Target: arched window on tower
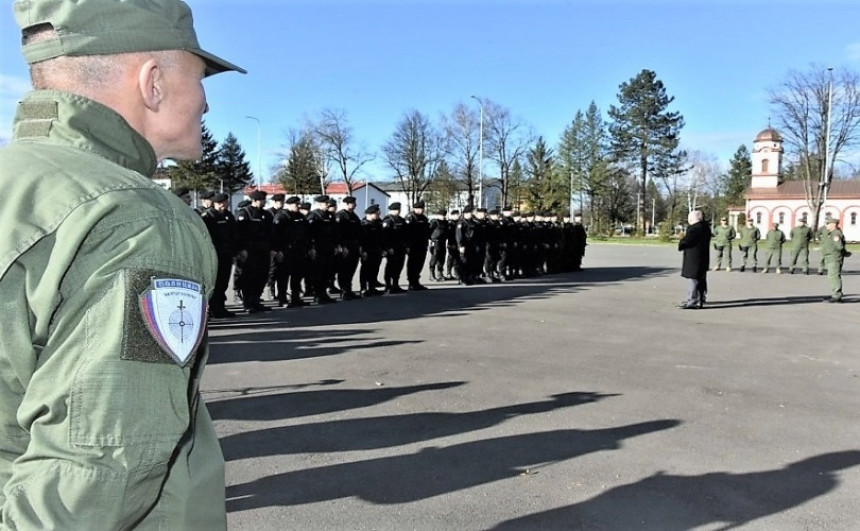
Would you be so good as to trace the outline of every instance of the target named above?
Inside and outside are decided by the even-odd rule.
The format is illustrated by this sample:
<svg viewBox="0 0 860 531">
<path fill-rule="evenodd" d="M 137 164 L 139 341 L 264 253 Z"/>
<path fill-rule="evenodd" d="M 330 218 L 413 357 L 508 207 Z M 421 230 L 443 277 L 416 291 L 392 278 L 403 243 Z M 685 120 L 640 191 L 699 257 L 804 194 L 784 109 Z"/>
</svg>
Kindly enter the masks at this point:
<svg viewBox="0 0 860 531">
<path fill-rule="evenodd" d="M 760 212 L 756 213 L 756 220 L 755 224 L 760 225 L 762 222 L 762 214 L 763 213 Z"/>
<path fill-rule="evenodd" d="M 762 162 L 762 172 L 763 174 L 767 174 L 769 170 L 769 161 L 768 159 L 764 159 Z"/>
<path fill-rule="evenodd" d="M 778 222 L 781 226 L 782 225 L 785 223 L 785 214 L 784 212 L 780 212 L 778 218 Z"/>
<path fill-rule="evenodd" d="M 850 225 L 855 226 L 857 223 L 857 214 L 856 212 L 852 212 L 850 216 Z"/>
</svg>

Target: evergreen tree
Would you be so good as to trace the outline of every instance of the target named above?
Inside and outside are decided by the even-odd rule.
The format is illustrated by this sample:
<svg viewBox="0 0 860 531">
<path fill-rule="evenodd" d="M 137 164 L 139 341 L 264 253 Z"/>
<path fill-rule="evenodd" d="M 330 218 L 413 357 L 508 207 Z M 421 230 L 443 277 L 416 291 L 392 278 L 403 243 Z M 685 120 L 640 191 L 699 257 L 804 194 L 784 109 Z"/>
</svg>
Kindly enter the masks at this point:
<svg viewBox="0 0 860 531">
<path fill-rule="evenodd" d="M 171 180 L 171 187 L 175 189 L 183 187 L 199 191 L 211 187 L 213 182 L 217 180 L 217 168 L 219 153 L 218 144 L 204 123 L 201 136 L 203 151 L 202 157 L 196 161 L 179 161 L 167 169 L 167 173 Z"/>
<path fill-rule="evenodd" d="M 217 162 L 217 178 L 210 184 L 213 189 L 222 189 L 227 193 L 232 193 L 243 189 L 254 181 L 250 168 L 250 164 L 245 160 L 245 153 L 242 149 L 237 138 L 230 132 L 221 145 Z"/>
<path fill-rule="evenodd" d="M 553 150 L 547 147 L 543 137 L 539 137 L 527 155 L 527 164 L 526 172 L 528 176 L 528 202 L 534 209 L 558 211 L 563 205 L 567 205 L 567 186 L 559 182 L 558 173 L 554 163 Z"/>
<path fill-rule="evenodd" d="M 277 175 L 278 180 L 287 192 L 296 195 L 305 195 L 318 193 L 320 189 L 320 184 L 318 170 L 319 165 L 316 160 L 316 151 L 310 133 L 304 132 L 292 143 L 285 166 Z"/>
<path fill-rule="evenodd" d="M 637 196 L 640 214 L 637 220 L 637 229 L 642 230 L 646 187 L 648 175 L 661 176 L 681 171 L 680 166 L 684 154 L 678 151 L 679 135 L 685 121 L 680 113 L 667 111 L 668 106 L 674 101 L 674 97 L 667 96 L 663 83 L 656 78 L 656 74 L 652 71 L 645 69 L 629 81 L 620 85 L 618 94 L 619 106 L 610 106 L 609 114 L 613 121 L 610 125 L 611 141 L 612 149 L 618 159 L 631 162 L 639 169 Z"/>
<path fill-rule="evenodd" d="M 724 207 L 742 205 L 746 189 L 750 186 L 751 182 L 752 168 L 751 155 L 746 145 L 742 144 L 735 153 L 730 162 L 730 167 L 728 171 L 721 176 L 720 188 L 724 199 Z"/>
<path fill-rule="evenodd" d="M 592 101 L 585 113 L 577 111 L 573 121 L 564 132 L 559 147 L 559 156 L 561 172 L 569 178 L 568 188 L 576 203 L 580 204 L 583 212 L 586 208 L 586 200 L 591 209 L 591 222 L 599 217 L 594 208 L 595 200 L 605 191 L 609 163 L 608 140 L 606 125 L 596 104 Z"/>
</svg>

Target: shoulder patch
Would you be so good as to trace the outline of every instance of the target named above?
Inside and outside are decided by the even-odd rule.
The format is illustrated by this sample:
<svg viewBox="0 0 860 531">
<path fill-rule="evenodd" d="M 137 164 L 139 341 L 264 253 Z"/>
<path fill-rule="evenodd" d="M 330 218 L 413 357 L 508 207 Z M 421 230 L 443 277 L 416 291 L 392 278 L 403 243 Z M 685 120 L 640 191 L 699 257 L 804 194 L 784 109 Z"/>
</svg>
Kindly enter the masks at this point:
<svg viewBox="0 0 860 531">
<path fill-rule="evenodd" d="M 833 237 L 833 241 L 838 242 L 840 241 L 840 239 L 838 235 L 836 235 Z"/>
</svg>

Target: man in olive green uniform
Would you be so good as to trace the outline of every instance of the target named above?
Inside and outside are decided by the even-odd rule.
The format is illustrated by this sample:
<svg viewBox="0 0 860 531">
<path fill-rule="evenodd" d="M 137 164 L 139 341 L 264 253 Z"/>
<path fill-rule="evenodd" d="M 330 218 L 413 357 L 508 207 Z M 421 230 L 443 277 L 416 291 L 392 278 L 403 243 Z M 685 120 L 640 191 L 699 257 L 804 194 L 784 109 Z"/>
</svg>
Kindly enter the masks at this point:
<svg viewBox="0 0 860 531">
<path fill-rule="evenodd" d="M 798 261 L 803 274 L 809 274 L 809 244 L 813 238 L 813 233 L 810 227 L 806 225 L 807 218 L 803 217 L 799 219 L 799 224 L 791 230 L 790 251 L 791 251 L 789 269 L 789 273 L 793 274 Z"/>
<path fill-rule="evenodd" d="M 764 245 L 765 247 L 765 261 L 763 273 L 768 273 L 773 259 L 776 256 L 776 273 L 781 275 L 781 269 L 782 251 L 783 245 L 786 239 L 784 234 L 779 228 L 779 223 L 773 223 L 773 227 L 767 234 Z"/>
<path fill-rule="evenodd" d="M 713 271 L 718 271 L 724 263 L 727 272 L 731 272 L 732 262 L 732 243 L 736 236 L 736 232 L 734 228 L 729 225 L 727 218 L 723 217 L 720 221 L 720 225 L 715 228 L 713 232 L 713 246 L 717 253 L 714 266 Z"/>
<path fill-rule="evenodd" d="M 843 233 L 838 227 L 838 220 L 828 215 L 825 220 L 825 226 L 828 232 L 821 241 L 821 253 L 824 258 L 828 276 L 828 281 L 832 296 L 826 299 L 827 302 L 838 303 L 842 301 L 842 283 L 841 274 L 844 258 L 851 255 L 845 248 L 845 241 Z"/>
<path fill-rule="evenodd" d="M 819 252 L 820 258 L 819 262 L 818 275 L 824 275 L 826 270 L 825 257 L 824 253 L 822 248 L 824 240 L 827 236 L 829 232 L 826 225 L 827 224 L 820 226 L 816 234 L 816 237 L 819 242 Z M 826 217 L 830 217 L 829 215 Z"/>
<path fill-rule="evenodd" d="M 202 219 L 182 201 L 150 180 L 160 159 L 193 160 L 201 156 L 201 118 L 207 107 L 201 81 L 206 75 L 239 68 L 199 49 L 189 9 L 182 1 L 23 0 L 13 4 L 34 89 L 18 106 L 11 143 L 0 152 L 0 318 L 4 326 L 0 347 L 0 529 L 225 529 L 223 460 L 214 429 L 198 388 L 208 353 L 206 334 L 206 304 L 215 284 L 216 256 Z"/>
<path fill-rule="evenodd" d="M 744 272 L 749 264 L 750 254 L 752 258 L 752 271 L 757 272 L 757 243 L 761 238 L 761 234 L 759 230 L 754 224 L 752 218 L 748 217 L 745 225 L 739 229 L 739 248 L 742 254 L 742 263 L 740 268 L 740 272 Z"/>
</svg>

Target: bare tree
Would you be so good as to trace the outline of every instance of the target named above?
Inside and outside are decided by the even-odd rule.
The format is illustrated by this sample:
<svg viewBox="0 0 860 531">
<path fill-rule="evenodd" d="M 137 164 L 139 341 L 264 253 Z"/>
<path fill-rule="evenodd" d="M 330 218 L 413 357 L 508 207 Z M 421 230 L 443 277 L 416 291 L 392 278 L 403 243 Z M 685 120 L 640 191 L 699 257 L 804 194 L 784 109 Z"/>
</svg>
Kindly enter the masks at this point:
<svg viewBox="0 0 860 531">
<path fill-rule="evenodd" d="M 445 137 L 453 174 L 459 177 L 466 188 L 468 196 L 467 204 L 475 205 L 474 196 L 477 186 L 477 159 L 479 151 L 479 134 L 480 120 L 478 114 L 463 103 L 457 103 L 450 116 L 442 116 L 442 127 Z"/>
<path fill-rule="evenodd" d="M 352 195 L 355 178 L 358 173 L 365 164 L 373 160 L 375 156 L 361 146 L 356 146 L 353 130 L 349 123 L 346 110 L 340 109 L 325 109 L 320 114 L 319 118 L 312 125 L 313 132 L 329 165 L 345 183 L 349 195 Z"/>
<path fill-rule="evenodd" d="M 834 168 L 842 151 L 857 145 L 860 122 L 860 80 L 857 73 L 848 69 L 834 70 L 812 64 L 807 72 L 790 71 L 783 83 L 770 92 L 770 100 L 777 123 L 777 127 L 796 163 L 798 172 L 805 184 L 806 199 L 813 215 L 813 226 L 817 227 L 821 209 L 826 199 L 827 190 L 833 180 Z M 829 124 L 829 146 L 828 141 L 828 120 Z"/>
<path fill-rule="evenodd" d="M 382 147 L 386 162 L 394 172 L 402 190 L 408 194 L 410 202 L 419 200 L 434 178 L 438 165 L 443 161 L 446 151 L 445 138 L 432 125 L 428 117 L 415 110 L 405 113 L 392 136 Z"/>
<path fill-rule="evenodd" d="M 513 181 L 511 172 L 514 162 L 522 158 L 533 142 L 534 136 L 524 122 L 511 116 L 510 110 L 489 100 L 484 100 L 485 118 L 484 135 L 490 158 L 496 163 L 499 171 L 499 178 L 501 185 L 501 198 L 503 203 L 508 204 L 513 191 L 521 184 Z"/>
<path fill-rule="evenodd" d="M 710 154 L 695 150 L 685 154 L 684 160 L 682 162 L 684 168 L 683 172 L 671 177 L 673 190 L 671 199 L 670 208 L 673 223 L 683 220 L 684 216 L 675 217 L 677 200 L 675 194 L 683 191 L 686 195 L 686 206 L 688 212 L 697 208 L 701 208 L 707 199 L 716 197 L 719 192 L 722 169 L 716 157 Z M 710 212 L 712 218 L 716 218 L 719 212 Z"/>
</svg>

